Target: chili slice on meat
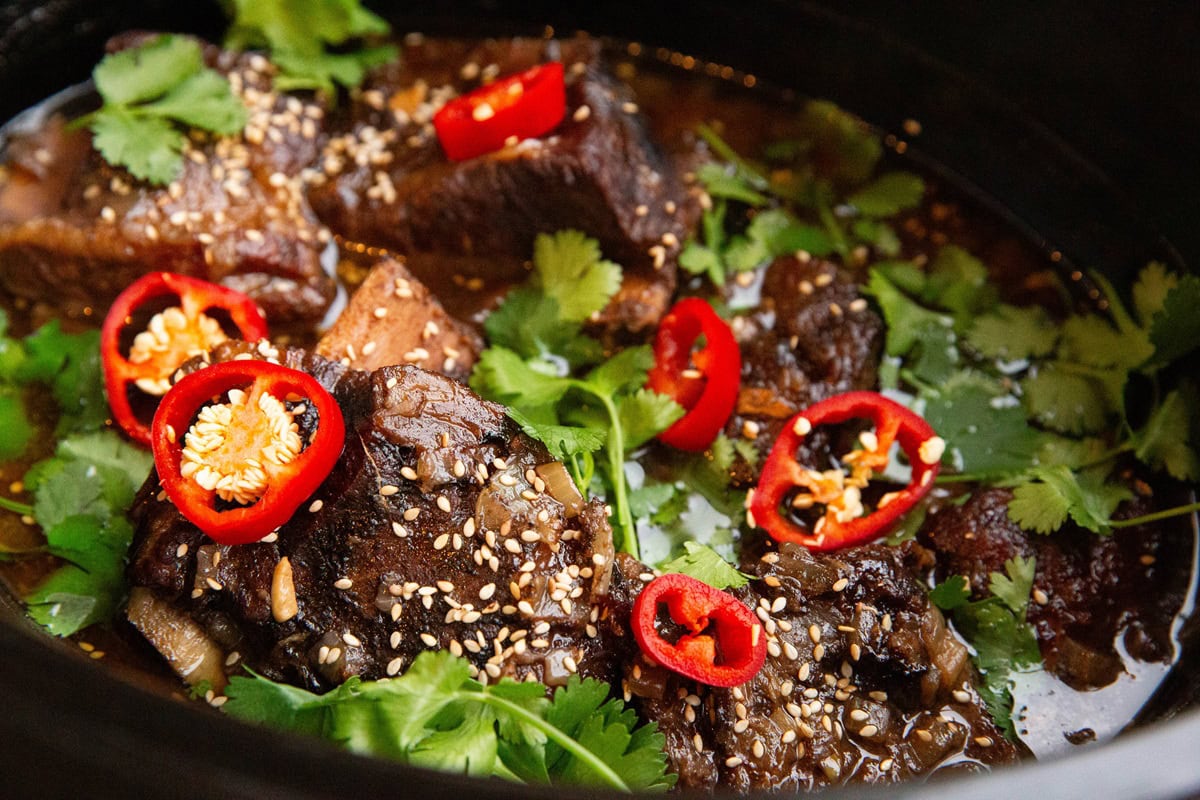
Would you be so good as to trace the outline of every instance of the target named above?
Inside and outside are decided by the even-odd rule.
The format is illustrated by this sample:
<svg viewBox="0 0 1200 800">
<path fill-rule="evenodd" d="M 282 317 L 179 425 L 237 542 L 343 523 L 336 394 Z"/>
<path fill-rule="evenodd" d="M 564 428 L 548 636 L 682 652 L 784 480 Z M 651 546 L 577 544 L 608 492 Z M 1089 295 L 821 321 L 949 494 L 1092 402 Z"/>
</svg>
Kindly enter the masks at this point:
<svg viewBox="0 0 1200 800">
<path fill-rule="evenodd" d="M 646 585 L 634 603 L 632 621 L 634 636 L 644 654 L 665 668 L 708 685 L 726 687 L 739 685 L 751 679 L 761 668 L 766 658 L 767 642 L 761 623 L 752 611 L 734 596 L 684 574 L 667 574 L 656 578 Z M 664 605 L 671 621 L 686 631 L 673 641 L 664 637 L 660 630 L 659 613 Z"/>
<path fill-rule="evenodd" d="M 219 321 L 209 313 L 215 309 L 226 313 L 242 339 L 253 342 L 268 335 L 266 320 L 254 300 L 240 292 L 201 280 L 173 273 L 153 272 L 135 281 L 116 298 L 106 317 L 101 330 L 101 350 L 107 395 L 116 422 L 134 440 L 149 445 L 151 436 L 147 413 L 145 422 L 134 409 L 130 394 L 137 391 L 150 398 L 160 398 L 170 390 L 172 374 L 188 359 L 213 347 L 229 338 Z M 146 329 L 135 336 L 128 353 L 122 352 L 121 338 L 137 311 L 160 298 L 175 296 L 179 302 L 153 315 Z"/>
<path fill-rule="evenodd" d="M 334 398 L 309 374 L 268 362 L 251 359 L 219 363 L 182 377 L 163 398 L 152 424 L 152 443 L 155 465 L 164 492 L 181 513 L 211 538 L 221 544 L 242 544 L 257 541 L 286 522 L 320 485 L 341 455 L 345 434 L 343 416 Z M 297 420 L 309 420 L 315 411 L 316 427 L 307 437 Z"/>
<path fill-rule="evenodd" d="M 564 72 L 562 62 L 548 62 L 516 74 L 504 77 L 447 102 L 434 116 L 433 124 L 446 156 L 453 161 L 462 161 L 501 149 L 508 143 L 542 135 L 555 128 L 565 116 L 566 104 Z"/>
<path fill-rule="evenodd" d="M 724 426 L 736 404 L 740 382 L 741 356 L 739 347 L 729 326 L 718 316 L 709 303 L 699 298 L 687 298 L 676 303 L 663 318 L 658 329 L 654 345 L 655 363 L 648 374 L 648 387 L 655 392 L 669 396 L 685 408 L 687 413 L 658 436 L 661 441 L 682 450 L 701 451 L 710 445 Z M 704 345 L 693 352 L 694 346 L 702 336 Z"/>
<path fill-rule="evenodd" d="M 758 486 L 747 496 L 748 522 L 763 529 L 777 541 L 799 543 L 813 550 L 831 550 L 862 543 L 884 534 L 928 493 L 939 470 L 945 444 L 924 419 L 903 406 L 875 392 L 860 391 L 841 394 L 816 403 L 792 418 L 780 435 L 762 469 Z M 817 426 L 838 424 L 857 419 L 869 420 L 875 428 L 859 435 L 859 446 L 839 459 L 850 471 L 839 468 L 822 470 L 798 463 L 795 457 L 805 437 Z M 892 443 L 898 443 L 911 467 L 911 479 L 903 489 L 882 495 L 871 512 L 864 504 L 862 493 L 874 475 L 887 467 Z M 797 522 L 790 510 L 804 511 L 824 506 L 824 514 L 810 527 Z"/>
</svg>

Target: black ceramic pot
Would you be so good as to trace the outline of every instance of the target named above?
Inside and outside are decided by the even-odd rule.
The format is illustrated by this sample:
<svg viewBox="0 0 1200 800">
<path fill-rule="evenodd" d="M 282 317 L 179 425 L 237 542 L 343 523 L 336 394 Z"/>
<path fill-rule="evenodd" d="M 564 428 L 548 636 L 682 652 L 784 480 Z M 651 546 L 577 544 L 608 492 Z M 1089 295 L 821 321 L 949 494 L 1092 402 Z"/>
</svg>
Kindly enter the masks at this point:
<svg viewBox="0 0 1200 800">
<path fill-rule="evenodd" d="M 540 32 L 545 24 L 638 40 L 735 65 L 779 86 L 833 99 L 885 130 L 899 130 L 903 119 L 920 119 L 924 128 L 909 153 L 1008 219 L 1036 245 L 1122 280 L 1153 256 L 1185 269 L 1180 252 L 1150 219 L 1162 219 L 1195 260 L 1196 228 L 1192 223 L 1200 179 L 1188 146 L 1200 124 L 1193 104 L 1200 75 L 1194 60 L 1197 12 L 1186 4 L 1100 13 L 1060 2 L 963 9 L 950 2 L 916 5 L 876 2 L 846 8 L 772 0 L 727 2 L 594 2 L 582 8 L 538 0 L 511 4 L 493 0 L 452 0 L 448 2 L 396 3 L 390 11 L 401 29 L 467 33 Z M 249 727 L 193 704 L 172 701 L 139 686 L 135 678 L 99 668 L 74 647 L 36 631 L 10 597 L 0 597 L 0 797 L 284 798 L 407 796 L 588 797 L 601 794 L 522 787 L 437 774 L 348 755 L 316 742 Z M 1200 679 L 1194 626 L 1187 625 L 1182 660 L 1132 731 L 1057 761 L 1025 765 L 989 775 L 832 796 L 995 798 L 1183 797 L 1200 795 Z M 224 24 L 216 6 L 208 3 L 59 0 L 42 4 L 24 0 L 0 4 L 0 121 L 88 74 L 107 36 L 131 27 L 183 30 L 216 37 Z M 1065 132 L 1121 179 L 1116 185 L 1042 123 Z M 929 52 L 958 62 L 953 70 Z"/>
</svg>

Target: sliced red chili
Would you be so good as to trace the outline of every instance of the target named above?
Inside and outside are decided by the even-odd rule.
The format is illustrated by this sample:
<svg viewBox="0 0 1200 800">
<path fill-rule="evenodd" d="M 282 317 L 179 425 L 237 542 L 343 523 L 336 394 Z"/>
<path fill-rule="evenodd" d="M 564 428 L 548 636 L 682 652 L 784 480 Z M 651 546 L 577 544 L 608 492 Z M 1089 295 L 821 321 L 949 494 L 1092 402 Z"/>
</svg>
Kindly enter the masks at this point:
<svg viewBox="0 0 1200 800">
<path fill-rule="evenodd" d="M 670 670 L 708 685 L 727 687 L 743 684 L 757 674 L 765 660 L 767 644 L 762 625 L 752 611 L 734 596 L 686 575 L 667 573 L 648 583 L 634 602 L 632 621 L 634 636 L 641 649 L 650 659 Z M 659 614 L 664 605 L 672 622 L 686 631 L 672 642 L 660 633 Z"/>
<path fill-rule="evenodd" d="M 814 404 L 792 418 L 776 442 L 763 467 L 758 485 L 747 499 L 750 524 L 764 528 L 775 540 L 799 543 L 813 550 L 830 550 L 865 542 L 884 534 L 930 490 L 939 471 L 945 443 L 919 415 L 875 392 L 847 392 Z M 850 473 L 838 468 L 823 471 L 797 463 L 796 454 L 803 440 L 816 426 L 841 424 L 854 419 L 869 420 L 875 427 L 859 436 L 860 447 L 840 457 Z M 889 463 L 889 452 L 894 442 L 898 443 L 911 467 L 911 479 L 903 489 L 882 495 L 869 513 L 861 494 L 875 473 L 882 471 Z M 825 513 L 810 527 L 798 522 L 791 511 L 823 508 Z"/>
<path fill-rule="evenodd" d="M 214 540 L 223 544 L 242 544 L 257 541 L 287 521 L 325 479 L 341 454 L 345 434 L 342 414 L 334 398 L 309 374 L 264 361 L 237 360 L 215 364 L 182 377 L 164 397 L 155 415 L 152 428 L 152 446 L 158 477 L 165 493 L 183 515 Z M 315 410 L 317 426 L 307 439 L 296 420 Z"/>
<path fill-rule="evenodd" d="M 660 323 L 654 345 L 655 363 L 648 375 L 648 387 L 655 392 L 669 396 L 685 408 L 687 413 L 657 437 L 662 441 L 681 450 L 702 451 L 712 443 L 732 413 L 736 403 L 740 384 L 741 360 L 740 350 L 731 330 L 706 301 L 698 298 L 686 298 L 675 304 Z M 704 341 L 699 349 L 693 349 L 702 336 Z"/>
<path fill-rule="evenodd" d="M 135 281 L 118 296 L 107 314 L 101 330 L 101 350 L 107 394 L 114 419 L 132 439 L 149 446 L 151 407 L 169 390 L 171 377 L 182 364 L 196 354 L 207 351 L 228 337 L 220 322 L 209 313 L 216 309 L 224 313 L 242 338 L 251 342 L 268 335 L 266 320 L 254 300 L 244 294 L 209 282 L 172 273 L 153 272 Z M 128 353 L 122 352 L 121 336 L 139 310 L 163 298 L 178 297 L 178 304 L 169 306 L 151 317 L 147 329 L 137 334 Z M 130 397 L 139 393 L 149 400 L 141 414 L 135 411 Z"/>
<path fill-rule="evenodd" d="M 433 123 L 443 150 L 451 161 L 462 161 L 501 149 L 515 137 L 516 141 L 543 135 L 556 127 L 565 116 L 566 104 L 563 64 L 559 62 L 549 62 L 515 74 L 504 77 L 447 102 L 434 116 Z"/>
</svg>

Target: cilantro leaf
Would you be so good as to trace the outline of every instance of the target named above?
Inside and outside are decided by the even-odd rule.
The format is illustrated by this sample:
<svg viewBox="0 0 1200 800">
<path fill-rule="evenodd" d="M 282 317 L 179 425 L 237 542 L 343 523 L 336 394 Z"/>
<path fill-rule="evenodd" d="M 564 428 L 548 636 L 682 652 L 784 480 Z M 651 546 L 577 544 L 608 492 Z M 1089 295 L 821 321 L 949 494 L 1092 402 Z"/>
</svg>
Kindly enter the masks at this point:
<svg viewBox="0 0 1200 800">
<path fill-rule="evenodd" d="M 183 124 L 225 135 L 238 134 L 246 124 L 246 109 L 237 101 L 232 102 L 229 82 L 216 71 L 204 70 L 191 75 L 175 86 L 158 101 L 143 108 L 141 112 L 152 116 L 172 119 Z"/>
<path fill-rule="evenodd" d="M 443 651 L 421 653 L 403 675 L 386 681 L 366 682 L 353 678 L 324 696 L 255 676 L 234 676 L 226 690 L 227 700 L 221 710 L 235 717 L 330 739 L 353 751 L 466 774 L 511 776 L 529 781 L 603 786 L 627 791 L 670 787 L 675 778 L 665 773 L 664 739 L 653 724 L 638 726 L 636 715 L 618 700 L 609 700 L 609 687 L 601 682 L 573 677 L 547 702 L 542 684 L 518 684 L 507 678 L 487 687 L 470 678 L 467 662 Z"/>
<path fill-rule="evenodd" d="M 1131 369 L 1145 362 L 1155 352 L 1146 332 L 1139 329 L 1119 330 L 1104 318 L 1094 315 L 1069 317 L 1063 324 L 1059 355 L 1062 360 L 1099 368 L 1120 368 Z"/>
<path fill-rule="evenodd" d="M 674 776 L 664 776 L 666 757 L 664 752 L 665 738 L 652 724 L 636 727 L 636 713 L 618 700 L 609 699 L 609 688 L 603 683 L 590 678 L 581 680 L 572 678 L 568 685 L 556 691 L 550 708 L 546 714 L 547 722 L 576 740 L 616 773 L 621 775 L 631 790 L 664 790 L 674 785 Z M 547 760 L 551 773 L 559 775 L 564 783 L 587 785 L 592 767 L 580 756 L 552 741 L 547 744 Z"/>
<path fill-rule="evenodd" d="M 947 245 L 941 249 L 931 265 L 920 296 L 923 301 L 951 312 L 960 320 L 969 320 L 972 316 L 992 308 L 996 303 L 996 288 L 990 281 L 986 267 L 974 256 L 962 248 L 952 245 Z"/>
<path fill-rule="evenodd" d="M 973 660 L 983 676 L 983 683 L 978 689 L 997 725 L 1011 738 L 1015 737 L 1011 716 L 1012 711 L 1011 674 L 1037 666 L 1041 659 L 1035 631 L 1024 619 L 1036 566 L 1035 559 L 1016 557 L 1005 562 L 1005 574 L 994 572 L 990 574 L 989 590 L 992 596 L 973 602 L 966 602 L 967 582 L 964 576 L 954 576 L 931 592 L 931 596 L 943 586 L 952 586 L 941 593 L 940 599 L 949 604 L 954 625 L 974 649 Z"/>
<path fill-rule="evenodd" d="M 1008 505 L 1008 517 L 1026 530 L 1030 530 L 1042 534 L 1049 534 L 1061 527 L 1066 521 L 1071 504 L 1067 491 L 1061 486 L 1065 478 L 1052 479 L 1022 484 L 1013 490 L 1013 496 Z M 1058 467 L 1051 475 L 1069 474 L 1065 467 Z"/>
<path fill-rule="evenodd" d="M 643 444 L 668 428 L 685 414 L 684 408 L 668 396 L 659 394 L 648 389 L 639 389 L 635 393 L 623 397 L 618 406 L 618 414 L 625 441 L 625 449 L 631 450 Z"/>
<path fill-rule="evenodd" d="M 248 111 L 222 75 L 204 67 L 199 45 L 195 41 L 172 35 L 160 35 L 138 46 L 106 56 L 93 71 L 93 78 L 105 105 L 83 120 L 93 131 L 93 144 L 109 163 L 124 167 L 136 177 L 155 184 L 166 184 L 176 177 L 183 165 L 182 153 L 187 139 L 178 125 L 229 135 L 239 132 L 248 121 Z"/>
<path fill-rule="evenodd" d="M 1036 568 L 1036 560 L 1018 555 L 1005 561 L 1005 574 L 994 572 L 990 573 L 989 590 L 993 596 L 998 597 L 1014 614 L 1023 617 L 1027 609 Z"/>
<path fill-rule="evenodd" d="M 566 229 L 552 234 L 539 234 L 535 241 L 533 258 L 534 270 L 533 286 L 557 302 L 561 319 L 569 321 L 582 321 L 604 308 L 620 286 L 623 272 L 618 264 L 602 259 L 598 242 L 577 230 Z"/>
<path fill-rule="evenodd" d="M 1026 404 L 1031 415 L 1040 423 L 1053 430 L 1074 435 L 1099 432 L 1108 427 L 1109 418 L 1118 411 L 1125 374 L 1120 372 L 1110 372 L 1106 375 L 1097 375 L 1063 362 L 1052 362 L 1041 366 L 1022 382 Z"/>
<path fill-rule="evenodd" d="M 570 390 L 571 384 L 569 380 L 534 369 L 532 365 L 516 353 L 503 347 L 488 347 L 481 355 L 475 367 L 470 380 L 471 387 L 480 394 L 503 403 L 521 408 L 542 407 L 556 403 Z"/>
<path fill-rule="evenodd" d="M 655 364 L 653 350 L 647 345 L 625 348 L 589 372 L 584 379 L 595 392 L 602 395 L 613 395 L 636 390 L 645 385 L 649 369 Z"/>
<path fill-rule="evenodd" d="M 0 386 L 0 431 L 4 432 L 0 439 L 0 461 L 16 459 L 24 452 L 35 431 L 26 411 L 25 405 L 20 393 L 8 387 Z"/>
<path fill-rule="evenodd" d="M 1041 306 L 1021 307 L 1001 304 L 990 312 L 976 317 L 967 332 L 967 340 L 974 349 L 984 357 L 1016 360 L 1049 355 L 1053 351 L 1058 339 L 1058 328 L 1050 319 L 1045 310 Z"/>
<path fill-rule="evenodd" d="M 872 269 L 865 291 L 874 297 L 884 315 L 887 326 L 886 351 L 889 355 L 900 356 L 907 354 L 933 329 L 953 327 L 953 321 L 951 317 L 926 309 L 908 297 L 879 269 Z"/>
<path fill-rule="evenodd" d="M 1179 280 L 1178 276 L 1168 271 L 1163 263 L 1155 261 L 1147 264 L 1140 272 L 1132 288 L 1132 294 L 1135 311 L 1143 327 L 1150 327 L 1153 318 L 1164 309 L 1167 296 L 1178 287 Z"/>
<path fill-rule="evenodd" d="M 662 573 L 681 573 L 697 579 L 717 589 L 738 588 L 746 585 L 751 578 L 739 571 L 725 560 L 711 548 L 692 541 L 684 542 L 685 554 L 659 566 Z"/>
<path fill-rule="evenodd" d="M 124 106 L 147 102 L 159 98 L 183 81 L 201 71 L 204 65 L 200 46 L 195 40 L 170 35 L 156 37 L 139 47 L 123 50 L 106 56 L 93 71 L 93 79 L 97 90 L 107 103 Z"/>
<path fill-rule="evenodd" d="M 1033 482 L 1020 484 L 1013 490 L 1014 498 L 1009 505 L 1008 513 L 1010 518 L 1023 528 L 1041 533 L 1049 533 L 1061 527 L 1068 515 L 1079 526 L 1096 533 L 1106 534 L 1110 531 L 1112 514 L 1120 503 L 1132 497 L 1132 493 L 1123 485 L 1106 483 L 1106 474 L 1091 472 L 1076 473 L 1064 466 L 1034 468 L 1028 474 Z"/>
<path fill-rule="evenodd" d="M 1178 390 L 1170 392 L 1154 410 L 1144 426 L 1134 437 L 1135 453 L 1142 462 L 1156 468 L 1164 468 L 1172 477 L 1182 481 L 1200 481 L 1200 456 L 1197 452 L 1195 443 L 1200 436 L 1200 424 L 1197 420 L 1197 410 L 1200 400 L 1193 384 L 1184 382 Z"/>
<path fill-rule="evenodd" d="M 1155 349 L 1149 366 L 1161 367 L 1189 353 L 1200 344 L 1200 316 L 1195 312 L 1200 305 L 1200 277 L 1190 274 L 1180 278 L 1177 285 L 1165 297 L 1162 308 L 1152 319 L 1149 337 Z"/>
<path fill-rule="evenodd" d="M 967 579 L 962 575 L 952 575 L 929 591 L 929 600 L 942 610 L 952 610 L 966 604 L 970 596 L 970 591 Z"/>
<path fill-rule="evenodd" d="M 984 475 L 1005 475 L 1026 470 L 1040 445 L 1040 433 L 1028 425 L 1025 410 L 997 383 L 972 373 L 960 373 L 925 396 L 925 418 L 948 444 L 944 462 L 963 472 Z"/>
<path fill-rule="evenodd" d="M 389 46 L 347 51 L 346 45 L 355 38 L 387 33 L 390 27 L 383 19 L 364 8 L 357 0 L 232 0 L 233 20 L 225 44 L 231 49 L 266 46 L 281 72 L 274 81 L 278 90 L 314 89 L 333 96 L 336 82 L 348 88 L 357 87 L 362 81 L 366 69 L 396 59 L 399 51 Z M 340 48 L 335 53 L 330 47 Z"/>
<path fill-rule="evenodd" d="M 604 446 L 607 436 L 606 431 L 592 427 L 561 425 L 550 423 L 539 423 L 514 408 L 509 408 L 508 413 L 521 427 L 524 432 L 543 442 L 549 451 L 556 459 L 565 461 L 576 455 L 595 452 Z"/>
<path fill-rule="evenodd" d="M 715 286 L 723 286 L 726 280 L 724 263 L 719 252 L 693 240 L 689 240 L 680 253 L 678 259 L 679 266 L 688 272 L 698 275 L 706 275 Z"/>
<path fill-rule="evenodd" d="M 884 174 L 852 194 L 847 198 L 847 202 L 867 217 L 886 217 L 919 205 L 923 196 L 925 188 L 924 181 L 917 175 L 907 172 L 892 172 Z"/>
</svg>

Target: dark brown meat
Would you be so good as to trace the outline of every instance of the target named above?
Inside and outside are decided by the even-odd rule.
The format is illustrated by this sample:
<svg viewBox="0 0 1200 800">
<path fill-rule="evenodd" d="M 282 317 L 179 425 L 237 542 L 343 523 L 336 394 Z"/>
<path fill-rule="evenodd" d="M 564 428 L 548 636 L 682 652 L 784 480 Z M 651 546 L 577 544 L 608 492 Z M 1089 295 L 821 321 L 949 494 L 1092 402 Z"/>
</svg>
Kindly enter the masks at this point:
<svg viewBox="0 0 1200 800">
<path fill-rule="evenodd" d="M 1069 524 L 1051 536 L 1029 535 L 1008 518 L 1009 489 L 978 490 L 963 506 L 947 505 L 933 515 L 921 531 L 921 540 L 938 554 L 938 576 L 967 575 L 976 598 L 989 595 L 990 572 L 1004 572 L 1004 561 L 1017 555 L 1036 558 L 1033 599 L 1027 617 L 1036 629 L 1046 667 L 1067 683 L 1081 689 L 1107 685 L 1117 678 L 1123 668 L 1117 642 L 1133 657 L 1147 661 L 1165 661 L 1172 657 L 1171 627 L 1187 592 L 1187 572 L 1178 568 L 1191 558 L 1191 534 L 1159 524 L 1119 530 L 1105 538 Z M 1143 512 L 1150 510 L 1143 500 L 1135 505 Z M 1139 513 L 1130 507 L 1125 513 Z"/>
<path fill-rule="evenodd" d="M 322 220 L 343 237 L 405 254 L 414 273 L 438 293 L 451 276 L 445 274 L 446 255 L 457 259 L 459 281 L 506 282 L 521 280 L 537 234 L 575 227 L 598 239 L 605 256 L 625 266 L 626 282 L 606 313 L 616 326 L 635 331 L 650 328 L 667 307 L 674 285 L 675 257 L 686 234 L 684 192 L 671 167 L 650 142 L 629 90 L 614 79 L 600 60 L 598 41 L 580 38 L 567 41 L 512 39 L 473 43 L 428 39 L 406 47 L 400 64 L 380 70 L 332 128 L 345 132 L 330 139 L 321 165 L 328 180 L 313 187 L 309 197 Z M 448 98 L 478 86 L 482 78 L 512 73 L 559 58 L 568 68 L 567 118 L 551 133 L 463 163 L 446 162 L 429 120 Z"/>
<path fill-rule="evenodd" d="M 974 687 L 975 678 L 966 649 L 949 631 L 940 612 L 928 602 L 923 586 L 911 576 L 900 549 L 871 545 L 824 556 L 787 544 L 742 567 L 756 579 L 737 594 L 755 609 L 767 632 L 769 653 L 764 669 L 747 684 L 729 689 L 707 687 L 666 672 L 639 657 L 628 667 L 624 685 L 648 719 L 654 719 L 667 737 L 667 752 L 684 788 L 748 790 L 759 789 L 799 790 L 857 781 L 890 782 L 928 774 L 949 763 L 973 769 L 1014 760 L 1017 752 L 995 727 Z"/>
<path fill-rule="evenodd" d="M 321 108 L 269 92 L 269 65 L 262 57 L 238 56 L 209 47 L 204 51 L 211 65 L 226 73 L 252 115 L 243 137 L 215 139 L 195 133 L 186 143 L 184 172 L 167 187 L 152 187 L 107 164 L 91 147 L 89 132 L 65 130 L 63 118 L 55 116 L 41 129 L 13 137 L 0 173 L 0 286 L 15 296 L 49 304 L 71 316 L 105 309 L 118 292 L 143 273 L 154 270 L 174 271 L 219 282 L 255 297 L 273 322 L 318 322 L 334 296 L 334 283 L 318 259 L 328 240 L 303 196 L 299 172 L 316 158 Z M 137 35 L 114 40 L 113 49 L 138 43 Z"/>
<path fill-rule="evenodd" d="M 482 347 L 482 340 L 473 329 L 449 316 L 437 298 L 397 260 L 385 259 L 375 265 L 331 328 L 316 346 L 317 354 L 342 361 L 348 366 L 368 371 L 391 365 L 410 364 L 466 381 Z"/>
<path fill-rule="evenodd" d="M 739 322 L 734 331 L 742 345 L 742 383 L 735 411 L 725 429 L 729 436 L 751 438 L 764 457 L 788 419 L 813 403 L 843 392 L 875 388 L 883 335 L 883 322 L 868 305 L 852 275 L 830 261 L 789 256 L 774 260 L 764 277 L 759 308 Z M 757 474 L 739 459 L 735 480 L 746 485 L 754 481 Z"/>
<path fill-rule="evenodd" d="M 170 503 L 155 499 L 160 487 L 152 475 L 130 511 L 136 530 L 129 571 L 132 585 L 147 587 L 197 621 L 220 646 L 260 673 L 319 691 L 357 675 L 368 680 L 398 673 L 422 650 L 448 649 L 469 659 L 483 681 L 506 675 L 560 685 L 573 671 L 613 681 L 613 666 L 628 654 L 628 635 L 600 609 L 611 580 L 613 545 L 604 505 L 546 489 L 561 466 L 537 443 L 523 435 L 497 405 L 483 401 L 457 381 L 410 366 L 387 367 L 367 374 L 295 349 L 281 354 L 285 364 L 310 371 L 336 395 L 347 421 L 347 440 L 343 457 L 309 502 L 269 540 L 247 546 L 217 546 L 186 521 Z M 270 352 L 241 343 L 219 347 L 214 358 L 226 360 L 246 351 L 259 358 Z M 295 588 L 296 614 L 278 613 L 289 586 Z"/>
</svg>

